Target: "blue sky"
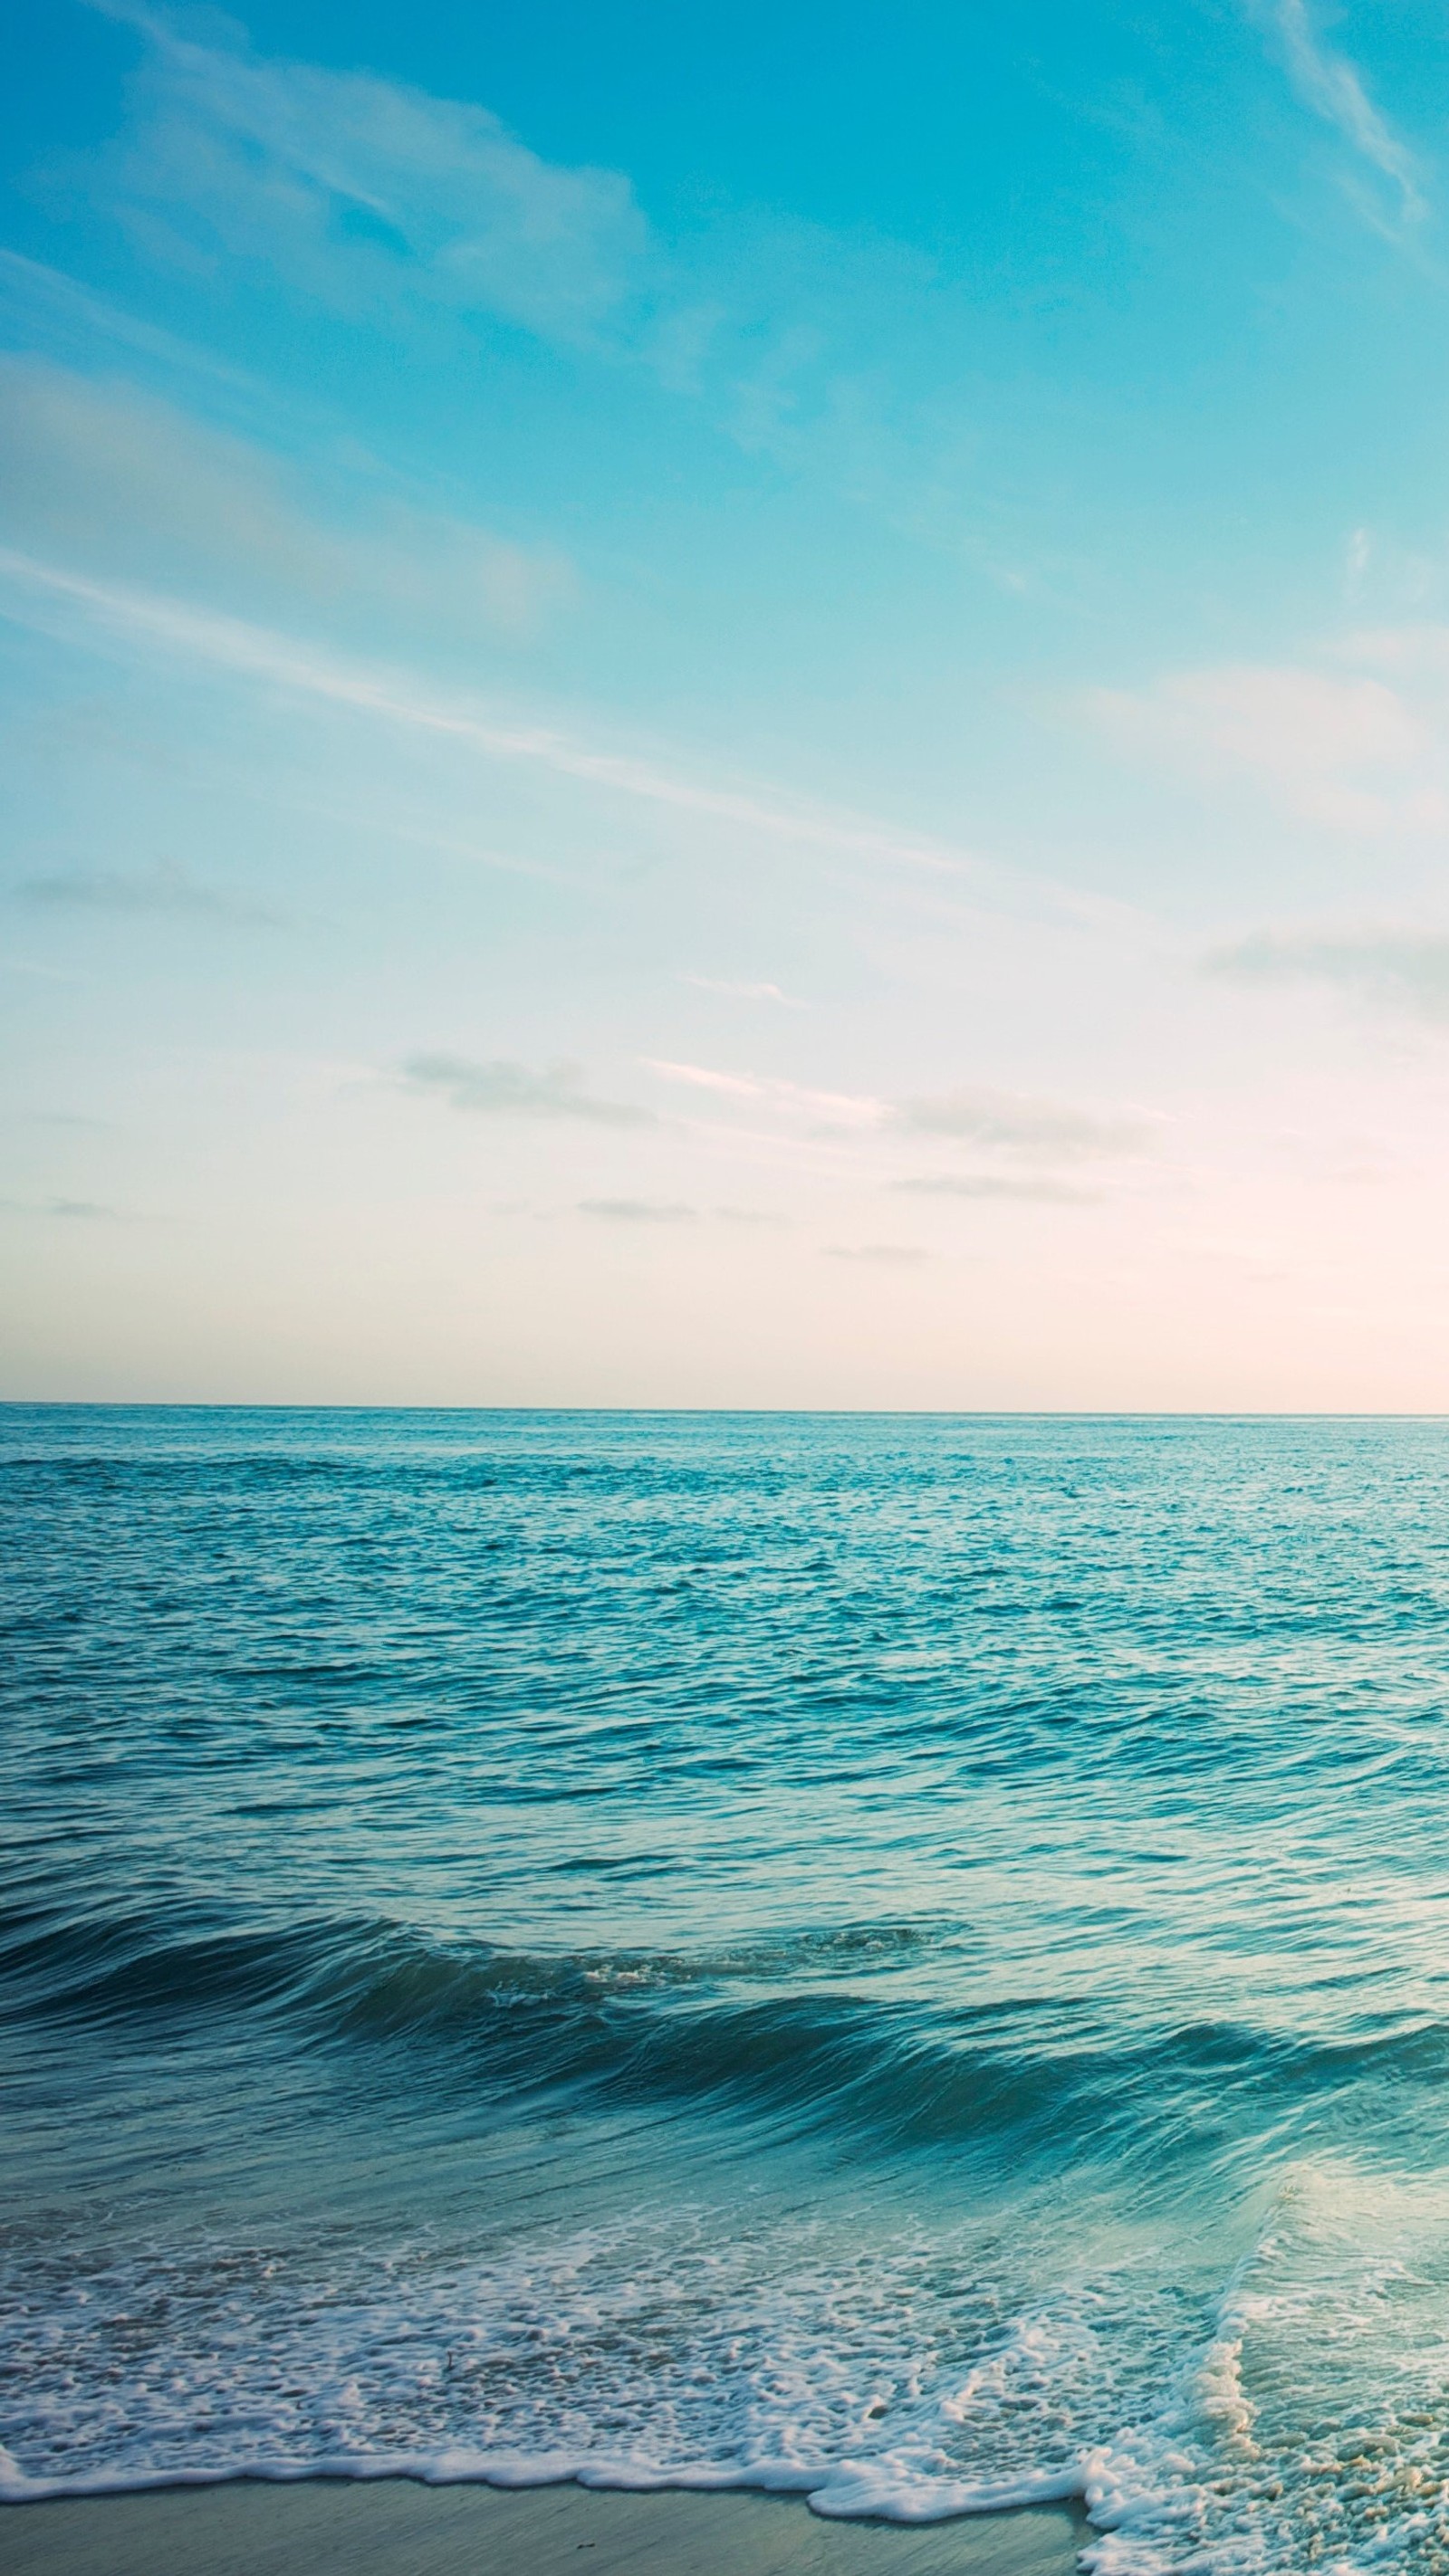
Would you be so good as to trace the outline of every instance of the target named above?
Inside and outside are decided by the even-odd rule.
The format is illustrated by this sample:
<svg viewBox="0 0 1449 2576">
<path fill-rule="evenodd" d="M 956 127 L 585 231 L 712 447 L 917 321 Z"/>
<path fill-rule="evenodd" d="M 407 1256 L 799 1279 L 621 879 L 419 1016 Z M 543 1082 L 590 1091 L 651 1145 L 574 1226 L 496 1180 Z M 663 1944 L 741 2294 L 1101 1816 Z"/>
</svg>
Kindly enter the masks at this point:
<svg viewBox="0 0 1449 2576">
<path fill-rule="evenodd" d="M 0 683 L 4 744 L 0 1233 L 11 1395 L 484 1402 L 1347 1407 L 1449 1406 L 1444 1120 L 1449 1101 L 1449 236 L 1449 20 L 1414 0 L 1391 11 L 1262 0 L 1142 7 L 265 7 L 232 17 L 50 0 L 26 14 L 0 117 Z"/>
</svg>

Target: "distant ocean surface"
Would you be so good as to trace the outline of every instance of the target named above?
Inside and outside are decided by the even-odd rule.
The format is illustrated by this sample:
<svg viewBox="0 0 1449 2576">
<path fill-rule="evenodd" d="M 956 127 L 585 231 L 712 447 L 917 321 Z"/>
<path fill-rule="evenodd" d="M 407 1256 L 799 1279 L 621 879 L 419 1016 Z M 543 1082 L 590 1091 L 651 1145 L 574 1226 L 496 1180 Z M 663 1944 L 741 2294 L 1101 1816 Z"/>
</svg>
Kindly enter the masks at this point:
<svg viewBox="0 0 1449 2576">
<path fill-rule="evenodd" d="M 0 2021 L 0 2493 L 13 2498 L 249 2471 L 793 2487 L 835 2515 L 944 2516 L 1019 2497 L 1082 2495 L 1102 2572 L 1449 2569 L 1449 1425 L 1435 1421 L 1242 1421 L 10 1409 L 0 1411 L 4 1668 Z"/>
</svg>

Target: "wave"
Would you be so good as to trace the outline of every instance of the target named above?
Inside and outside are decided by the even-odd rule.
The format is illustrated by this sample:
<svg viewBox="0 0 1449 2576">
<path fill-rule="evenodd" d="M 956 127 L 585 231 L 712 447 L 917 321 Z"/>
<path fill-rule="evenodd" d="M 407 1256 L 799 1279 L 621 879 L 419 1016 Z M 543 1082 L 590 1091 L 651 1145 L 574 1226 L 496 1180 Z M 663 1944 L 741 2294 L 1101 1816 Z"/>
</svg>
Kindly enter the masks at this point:
<svg viewBox="0 0 1449 2576">
<path fill-rule="evenodd" d="M 890 1987 L 932 1941 L 919 1926 L 856 1926 L 702 1956 L 663 1952 L 534 1953 L 480 1942 L 442 1942 L 384 1917 L 239 1924 L 181 1908 L 66 1915 L 35 1906 L 0 1914 L 0 1986 L 12 2018 L 50 2026 L 144 2031 L 185 2043 L 228 2038 L 240 2016 L 318 2051 L 405 2054 L 413 2071 L 531 2101 L 557 2094 L 609 2108 L 665 2103 L 766 2118 L 783 2130 L 900 2151 L 993 2148 L 1009 2137 L 1018 2155 L 1132 2157 L 1135 2137 L 1157 2164 L 1226 2145 L 1295 2109 L 1308 2118 L 1352 2094 L 1365 2075 L 1412 2098 L 1449 2076 L 1449 2023 L 1430 2016 L 1350 2014 L 1320 2033 L 1193 2017 L 1161 2025 L 1109 2019 L 1101 2006 L 1050 1993 L 955 2004 L 926 2000 Z"/>
</svg>

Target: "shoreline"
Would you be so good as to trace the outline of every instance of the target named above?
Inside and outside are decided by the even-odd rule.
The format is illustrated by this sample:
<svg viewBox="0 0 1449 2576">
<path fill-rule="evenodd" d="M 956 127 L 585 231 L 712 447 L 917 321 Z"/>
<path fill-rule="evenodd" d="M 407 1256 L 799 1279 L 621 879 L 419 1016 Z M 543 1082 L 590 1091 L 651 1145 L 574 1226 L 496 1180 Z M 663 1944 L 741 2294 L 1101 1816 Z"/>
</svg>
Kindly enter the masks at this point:
<svg viewBox="0 0 1449 2576">
<path fill-rule="evenodd" d="M 461 2576 L 517 2564 L 525 2554 L 531 2576 L 580 2576 L 578 2556 L 589 2554 L 588 2576 L 838 2576 L 1072 2576 L 1090 2531 L 1078 2507 L 1050 2503 L 914 2524 L 819 2517 L 798 2497 L 672 2489 L 637 2492 L 561 2485 L 509 2489 L 473 2484 L 434 2486 L 398 2476 L 364 2482 L 317 2479 L 284 2484 L 250 2480 L 42 2499 L 0 2506 L 10 2576 L 303 2576 Z"/>
</svg>

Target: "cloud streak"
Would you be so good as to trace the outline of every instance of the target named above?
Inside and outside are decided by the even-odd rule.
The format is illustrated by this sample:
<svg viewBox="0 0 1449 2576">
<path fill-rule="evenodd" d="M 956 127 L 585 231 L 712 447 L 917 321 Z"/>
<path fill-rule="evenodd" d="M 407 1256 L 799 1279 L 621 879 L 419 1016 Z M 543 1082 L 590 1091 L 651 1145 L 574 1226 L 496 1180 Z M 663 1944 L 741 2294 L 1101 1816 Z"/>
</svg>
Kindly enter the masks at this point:
<svg viewBox="0 0 1449 2576">
<path fill-rule="evenodd" d="M 1319 672 L 1305 667 L 1239 664 L 1168 674 L 1139 690 L 1093 689 L 1078 701 L 1091 724 L 1119 749 L 1177 770 L 1192 780 L 1216 785 L 1244 777 L 1267 789 L 1276 801 L 1301 818 L 1350 830 L 1395 821 L 1442 822 L 1445 802 L 1419 774 L 1430 745 L 1426 728 L 1398 691 L 1376 677 Z"/>
<path fill-rule="evenodd" d="M 54 908 L 147 916 L 172 915 L 248 927 L 286 928 L 284 916 L 196 880 L 177 864 L 160 862 L 151 870 L 132 873 L 78 870 L 23 880 L 14 891 L 27 903 Z"/>
<path fill-rule="evenodd" d="M 668 1225 L 694 1222 L 698 1212 L 688 1205 L 672 1202 L 653 1202 L 628 1198 L 588 1199 L 579 1203 L 580 1212 L 594 1219 L 627 1225 Z"/>
<path fill-rule="evenodd" d="M 1081 1205 L 1099 1203 L 1101 1193 L 1046 1176 L 1036 1177 L 997 1173 L 949 1174 L 910 1176 L 891 1184 L 896 1190 L 915 1195 L 956 1198 L 971 1201 L 997 1201 Z"/>
<path fill-rule="evenodd" d="M 744 830 L 765 839 L 851 858 L 957 873 L 974 866 L 965 852 L 857 818 L 824 813 L 768 793 L 744 793 L 690 778 L 638 758 L 579 742 L 547 725 L 507 723 L 464 701 L 443 696 L 420 678 L 358 664 L 255 623 L 116 583 L 99 581 L 0 547 L 0 581 L 10 586 L 9 614 L 21 622 L 42 623 L 44 606 L 79 617 L 91 630 L 224 671 L 299 698 L 324 702 L 377 718 L 410 732 L 458 741 L 491 759 L 530 763 L 624 797 Z"/>
<path fill-rule="evenodd" d="M 967 1087 L 949 1093 L 906 1101 L 896 1113 L 897 1122 L 914 1133 L 958 1139 L 1027 1155 L 1071 1159 L 1142 1152 L 1150 1137 L 1149 1125 L 1140 1118 L 1102 1118 L 1046 1098 L 983 1087 Z"/>
<path fill-rule="evenodd" d="M 776 1077 L 734 1073 L 683 1062 L 642 1057 L 644 1068 L 666 1082 L 702 1091 L 719 1100 L 770 1112 L 792 1123 L 807 1122 L 813 1132 L 844 1131 L 862 1138 L 889 1139 L 901 1133 L 965 1142 L 1020 1162 L 1072 1162 L 1141 1154 L 1153 1140 L 1153 1122 L 1138 1115 L 1103 1116 L 1051 1099 L 978 1084 L 898 1102 L 810 1087 Z M 983 1197 L 1081 1197 L 1072 1185 L 1038 1177 L 999 1173 L 913 1177 L 892 1185 L 924 1193 Z"/>
<path fill-rule="evenodd" d="M 649 234 L 626 177 L 615 171 L 545 162 L 481 105 L 443 99 L 373 76 L 255 55 L 243 43 L 207 44 L 130 0 L 90 0 L 101 12 L 136 29 L 148 47 L 136 86 L 139 121 L 130 142 L 107 156 L 103 171 L 114 202 L 152 242 L 169 232 L 177 249 L 263 262 L 294 287 L 347 316 L 410 307 L 496 316 L 565 346 L 593 339 L 632 292 L 649 255 Z"/>
<path fill-rule="evenodd" d="M 1449 934 L 1437 931 L 1371 927 L 1337 933 L 1314 931 L 1261 932 L 1209 952 L 1202 963 L 1211 975 L 1243 984 L 1319 983 L 1436 1026 L 1449 1026 Z"/>
<path fill-rule="evenodd" d="M 1306 0 L 1274 0 L 1269 18 L 1293 88 L 1304 104 L 1338 132 L 1354 153 L 1386 180 L 1397 197 L 1399 221 L 1406 225 L 1418 225 L 1428 213 L 1416 159 L 1369 96 L 1361 74 L 1347 57 L 1328 48 L 1316 33 Z"/>
<path fill-rule="evenodd" d="M 572 571 L 560 555 L 503 541 L 488 530 L 389 496 L 380 503 L 369 493 L 363 512 L 330 523 L 304 504 L 296 475 L 246 440 L 211 426 L 132 386 L 96 383 L 50 363 L 0 357 L 0 526 L 21 551 L 55 553 L 101 574 L 227 586 L 247 604 L 286 614 L 369 616 L 395 631 L 401 619 L 428 633 L 531 635 L 572 589 Z"/>
<path fill-rule="evenodd" d="M 871 508 L 897 534 L 935 549 L 996 553 L 962 487 L 961 375 L 975 341 L 975 313 L 918 246 L 857 228 L 837 232 L 798 217 L 719 205 L 663 237 L 648 224 L 623 171 L 545 161 L 487 109 L 379 78 L 253 53 L 242 34 L 213 20 L 209 38 L 131 0 L 89 0 L 136 30 L 146 45 L 126 135 L 70 169 L 131 232 L 145 257 L 198 272 L 264 273 L 299 301 L 421 346 L 499 326 L 531 333 L 555 349 L 637 367 L 667 396 L 700 405 L 733 445 L 824 481 L 850 506 Z"/>
<path fill-rule="evenodd" d="M 731 1073 L 674 1060 L 640 1058 L 643 1067 L 664 1081 L 743 1103 L 758 1104 L 797 1118 L 803 1117 L 830 1127 L 868 1129 L 882 1125 L 890 1115 L 887 1105 L 870 1097 L 836 1092 L 801 1085 L 784 1078 Z"/>
<path fill-rule="evenodd" d="M 209 351 L 133 314 L 98 295 L 65 272 L 0 245 L 0 308 L 7 311 L 12 332 L 26 343 L 40 338 L 93 352 L 97 342 L 109 342 L 189 377 L 200 377 L 233 393 L 255 398 L 264 391 L 258 379 L 215 358 Z"/>
<path fill-rule="evenodd" d="M 37 1201 L 27 1201 L 10 1198 L 0 1199 L 0 1210 L 15 1215 L 83 1222 L 109 1222 L 117 1220 L 118 1210 L 105 1204 L 57 1196 Z"/>
<path fill-rule="evenodd" d="M 403 1069 L 403 1081 L 412 1089 L 444 1098 L 455 1109 L 479 1115 L 577 1121 L 615 1128 L 638 1128 L 655 1124 L 652 1113 L 642 1107 L 599 1099 L 583 1091 L 581 1067 L 562 1059 L 535 1071 L 514 1060 L 498 1059 L 480 1062 L 447 1053 L 420 1053 L 409 1059 Z"/>
<path fill-rule="evenodd" d="M 749 1002 L 772 1004 L 796 1010 L 806 1009 L 808 1005 L 798 998 L 787 993 L 777 983 L 737 981 L 707 977 L 696 974 L 686 974 L 681 980 L 695 989 L 713 993 L 722 997 Z"/>
</svg>

